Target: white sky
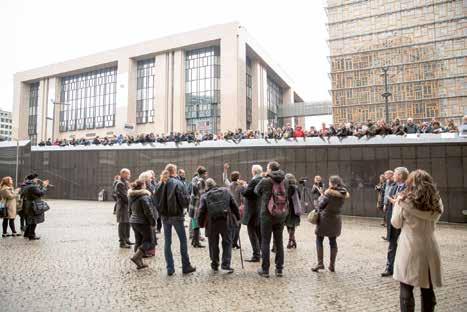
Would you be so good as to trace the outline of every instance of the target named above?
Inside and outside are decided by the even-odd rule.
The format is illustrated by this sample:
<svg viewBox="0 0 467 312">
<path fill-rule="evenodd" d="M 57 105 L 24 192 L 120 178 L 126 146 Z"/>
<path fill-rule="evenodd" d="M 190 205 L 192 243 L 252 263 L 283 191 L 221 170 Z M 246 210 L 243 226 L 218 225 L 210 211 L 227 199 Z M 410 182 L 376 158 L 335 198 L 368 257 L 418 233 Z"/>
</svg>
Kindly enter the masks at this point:
<svg viewBox="0 0 467 312">
<path fill-rule="evenodd" d="M 294 81 L 298 91 L 304 100 L 319 100 L 330 99 L 328 91 L 330 87 L 328 57 L 325 4 L 322 0 L 268 1 L 220 0 L 161 0 L 134 0 L 130 1 L 110 0 L 0 0 L 0 109 L 12 110 L 13 92 L 13 73 L 25 70 L 143 41 L 217 24 L 239 21 L 256 40 Z"/>
</svg>

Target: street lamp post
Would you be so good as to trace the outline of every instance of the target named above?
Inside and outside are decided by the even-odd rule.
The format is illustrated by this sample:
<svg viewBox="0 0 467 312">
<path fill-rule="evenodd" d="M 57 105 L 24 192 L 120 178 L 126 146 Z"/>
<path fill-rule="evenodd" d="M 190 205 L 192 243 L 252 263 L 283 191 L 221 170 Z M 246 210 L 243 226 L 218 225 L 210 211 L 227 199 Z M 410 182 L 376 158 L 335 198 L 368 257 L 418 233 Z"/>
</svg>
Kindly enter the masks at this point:
<svg viewBox="0 0 467 312">
<path fill-rule="evenodd" d="M 386 124 L 389 124 L 389 116 L 388 99 L 392 94 L 389 92 L 388 87 L 388 73 L 389 68 L 388 66 L 384 66 L 382 69 L 383 73 L 382 72 L 382 76 L 384 76 L 384 81 L 385 91 L 382 95 L 382 96 L 385 100 L 385 116 Z"/>
</svg>

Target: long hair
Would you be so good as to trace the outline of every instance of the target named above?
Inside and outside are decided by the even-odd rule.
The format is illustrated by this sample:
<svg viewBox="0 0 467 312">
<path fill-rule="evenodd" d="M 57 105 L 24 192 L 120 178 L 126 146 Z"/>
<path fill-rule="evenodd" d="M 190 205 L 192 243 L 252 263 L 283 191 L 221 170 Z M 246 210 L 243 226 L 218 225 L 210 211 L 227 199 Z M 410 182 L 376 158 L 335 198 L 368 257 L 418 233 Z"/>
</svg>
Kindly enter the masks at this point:
<svg viewBox="0 0 467 312">
<path fill-rule="evenodd" d="M 160 183 L 166 183 L 168 181 L 170 174 L 168 170 L 163 170 L 160 176 Z"/>
<path fill-rule="evenodd" d="M 419 210 L 424 211 L 429 211 L 441 213 L 440 200 L 440 195 L 435 184 L 433 182 L 431 175 L 427 172 L 423 170 L 418 169 L 410 173 L 407 180 L 407 187 L 406 191 L 402 194 L 402 200 L 407 200 L 412 202 L 414 207 Z"/>
<path fill-rule="evenodd" d="M 11 180 L 12 182 L 12 178 L 9 176 L 5 176 L 7 177 L 2 178 L 0 183 L 0 187 L 6 186 L 4 185 L 11 187 L 9 186 L 13 186 L 10 183 Z"/>
</svg>

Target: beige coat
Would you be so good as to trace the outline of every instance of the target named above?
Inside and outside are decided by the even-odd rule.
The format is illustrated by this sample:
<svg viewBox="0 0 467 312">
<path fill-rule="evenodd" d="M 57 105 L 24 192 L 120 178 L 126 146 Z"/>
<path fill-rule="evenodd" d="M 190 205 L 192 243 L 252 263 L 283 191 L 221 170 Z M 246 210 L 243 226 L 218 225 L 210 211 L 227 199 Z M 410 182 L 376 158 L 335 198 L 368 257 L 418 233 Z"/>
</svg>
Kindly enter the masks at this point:
<svg viewBox="0 0 467 312">
<path fill-rule="evenodd" d="M 411 202 L 400 200 L 395 204 L 391 220 L 392 225 L 396 228 L 401 229 L 394 266 L 394 273 L 393 278 L 398 281 L 415 287 L 430 288 L 429 278 L 431 277 L 433 288 L 442 286 L 442 277 L 440 255 L 438 244 L 434 234 L 435 228 L 435 224 L 439 219 L 442 213 L 434 213 L 427 211 L 422 211 L 414 208 Z M 443 205 L 440 201 L 442 212 L 443 210 Z"/>
<path fill-rule="evenodd" d="M 14 187 L 3 186 L 0 190 L 0 195 L 3 202 L 4 200 L 7 208 L 7 218 L 10 219 L 14 219 L 16 218 L 17 202 L 17 194 L 13 188 Z"/>
</svg>

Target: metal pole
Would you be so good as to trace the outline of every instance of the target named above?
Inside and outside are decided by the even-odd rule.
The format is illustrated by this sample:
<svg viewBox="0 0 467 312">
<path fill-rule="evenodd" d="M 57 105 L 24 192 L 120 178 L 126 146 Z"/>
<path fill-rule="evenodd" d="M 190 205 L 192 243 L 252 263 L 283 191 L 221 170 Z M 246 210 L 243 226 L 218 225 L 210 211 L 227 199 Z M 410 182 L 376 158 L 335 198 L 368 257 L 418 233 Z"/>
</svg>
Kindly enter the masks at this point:
<svg viewBox="0 0 467 312">
<path fill-rule="evenodd" d="M 384 66 L 382 69 L 384 77 L 384 81 L 385 91 L 382 95 L 382 96 L 385 100 L 385 116 L 386 124 L 389 124 L 389 116 L 388 99 L 392 94 L 389 92 L 388 87 L 388 77 L 387 73 L 389 69 L 389 67 L 388 66 Z"/>
<path fill-rule="evenodd" d="M 16 157 L 16 161 L 15 178 L 15 187 L 19 186 L 18 185 L 18 179 L 19 163 L 19 140 L 17 139 Z"/>
</svg>

